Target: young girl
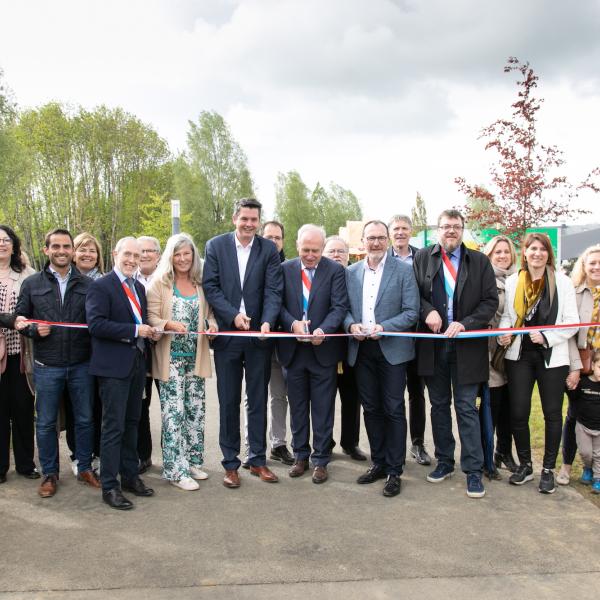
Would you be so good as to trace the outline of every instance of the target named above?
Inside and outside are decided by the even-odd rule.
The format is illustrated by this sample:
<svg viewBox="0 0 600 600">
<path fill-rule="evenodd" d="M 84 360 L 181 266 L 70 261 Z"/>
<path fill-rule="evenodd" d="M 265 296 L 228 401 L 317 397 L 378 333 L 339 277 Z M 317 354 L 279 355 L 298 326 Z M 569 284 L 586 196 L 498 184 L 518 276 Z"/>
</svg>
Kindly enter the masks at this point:
<svg viewBox="0 0 600 600">
<path fill-rule="evenodd" d="M 592 374 L 582 377 L 575 394 L 576 421 L 576 435 L 577 443 L 584 465 L 581 482 L 588 485 L 592 484 L 592 493 L 600 494 L 600 350 L 596 350 L 593 355 L 592 362 Z"/>
</svg>

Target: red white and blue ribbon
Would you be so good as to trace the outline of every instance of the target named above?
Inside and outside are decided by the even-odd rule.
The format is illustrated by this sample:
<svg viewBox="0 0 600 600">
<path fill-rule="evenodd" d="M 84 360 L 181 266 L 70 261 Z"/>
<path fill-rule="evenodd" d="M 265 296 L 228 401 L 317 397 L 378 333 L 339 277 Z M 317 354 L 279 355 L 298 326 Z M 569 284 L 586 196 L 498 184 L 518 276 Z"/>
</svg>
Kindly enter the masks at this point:
<svg viewBox="0 0 600 600">
<path fill-rule="evenodd" d="M 140 304 L 133 291 L 124 281 L 122 286 L 129 300 L 134 316 L 135 323 L 138 325 L 142 324 L 142 312 Z"/>
</svg>

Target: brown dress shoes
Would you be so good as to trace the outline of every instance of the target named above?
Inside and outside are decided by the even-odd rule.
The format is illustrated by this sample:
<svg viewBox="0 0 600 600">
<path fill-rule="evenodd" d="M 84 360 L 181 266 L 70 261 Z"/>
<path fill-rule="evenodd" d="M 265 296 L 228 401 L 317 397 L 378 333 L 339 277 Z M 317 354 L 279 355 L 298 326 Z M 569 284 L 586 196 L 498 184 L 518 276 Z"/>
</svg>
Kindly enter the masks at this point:
<svg viewBox="0 0 600 600">
<path fill-rule="evenodd" d="M 223 486 L 230 488 L 236 488 L 240 487 L 240 480 L 239 475 L 237 470 L 225 470 L 225 476 L 223 482 Z"/>
<path fill-rule="evenodd" d="M 78 481 L 87 485 L 93 488 L 101 489 L 101 485 L 99 480 L 96 474 L 92 470 L 88 470 L 78 474 L 77 477 Z"/>
<path fill-rule="evenodd" d="M 289 476 L 293 478 L 299 477 L 303 475 L 305 471 L 309 468 L 309 460 L 301 460 L 295 462 L 288 472 Z"/>
<path fill-rule="evenodd" d="M 268 467 L 264 466 L 254 466 L 250 465 L 250 472 L 252 475 L 260 477 L 261 481 L 272 483 L 279 482 L 278 478 Z"/>
<path fill-rule="evenodd" d="M 323 466 L 316 466 L 313 472 L 312 481 L 316 484 L 320 484 L 326 481 L 328 477 L 327 467 Z"/>
<path fill-rule="evenodd" d="M 43 498 L 48 498 L 54 496 L 56 492 L 57 486 L 57 475 L 55 474 L 45 476 L 38 490 L 38 494 Z"/>
</svg>

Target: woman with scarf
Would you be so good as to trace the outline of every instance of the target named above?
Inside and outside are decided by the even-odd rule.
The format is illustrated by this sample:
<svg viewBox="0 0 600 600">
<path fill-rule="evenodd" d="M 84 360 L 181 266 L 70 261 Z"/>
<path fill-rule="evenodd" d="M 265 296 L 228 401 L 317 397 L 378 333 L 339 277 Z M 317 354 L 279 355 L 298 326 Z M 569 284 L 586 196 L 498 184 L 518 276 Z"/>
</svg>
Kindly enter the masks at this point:
<svg viewBox="0 0 600 600">
<path fill-rule="evenodd" d="M 600 322 L 600 245 L 597 244 L 586 249 L 578 259 L 574 266 L 571 278 L 575 288 L 577 308 L 580 322 Z M 569 406 L 562 433 L 562 455 L 563 463 L 556 479 L 557 483 L 564 485 L 569 485 L 572 464 L 576 455 L 577 447 L 575 431 L 576 417 L 571 397 L 571 391 L 576 389 L 579 382 L 581 360 L 577 365 L 572 367 L 567 383 L 569 402 Z M 579 329 L 578 333 L 571 341 L 575 349 L 575 359 L 571 356 L 572 365 L 579 359 L 579 352 L 588 353 L 591 363 L 591 356 L 594 350 L 600 349 L 600 327 Z"/>
<path fill-rule="evenodd" d="M 513 336 L 509 334 L 498 337 L 498 344 L 507 347 L 505 365 L 508 382 L 512 429 L 520 465 L 509 479 L 510 484 L 521 485 L 533 479 L 529 424 L 532 391 L 537 382 L 545 423 L 545 444 L 543 462 L 539 485 L 539 492 L 549 494 L 555 492 L 554 470 L 560 444 L 562 425 L 562 409 L 564 390 L 570 367 L 569 346 L 568 340 L 577 332 L 577 328 L 539 330 L 547 325 L 579 323 L 574 287 L 567 276 L 555 270 L 555 260 L 549 237 L 541 233 L 528 233 L 524 239 L 521 250 L 521 270 L 507 278 L 505 292 L 505 307 L 500 323 L 501 328 L 532 327 L 526 334 Z"/>
<path fill-rule="evenodd" d="M 496 338 L 489 337 L 490 374 L 488 384 L 490 391 L 490 400 L 493 426 L 496 433 L 496 447 L 494 455 L 495 470 L 488 475 L 493 479 L 501 479 L 497 469 L 503 466 L 513 473 L 518 469 L 512 454 L 512 437 L 510 417 L 510 407 L 507 381 L 503 365 L 495 365 L 491 359 L 498 348 Z M 507 237 L 503 235 L 498 235 L 489 240 L 482 252 L 489 258 L 495 273 L 499 304 L 495 315 L 489 325 L 493 328 L 498 327 L 505 306 L 505 285 L 507 277 L 516 272 L 517 257 L 513 242 Z"/>
</svg>

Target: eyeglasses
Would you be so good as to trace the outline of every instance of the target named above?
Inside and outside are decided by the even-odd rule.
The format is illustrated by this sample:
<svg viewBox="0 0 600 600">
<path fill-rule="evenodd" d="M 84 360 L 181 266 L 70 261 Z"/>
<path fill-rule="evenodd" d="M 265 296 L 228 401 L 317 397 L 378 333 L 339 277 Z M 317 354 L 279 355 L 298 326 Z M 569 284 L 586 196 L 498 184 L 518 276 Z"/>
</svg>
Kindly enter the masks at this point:
<svg viewBox="0 0 600 600">
<path fill-rule="evenodd" d="M 156 249 L 142 249 L 141 252 L 141 254 L 154 254 L 158 252 Z"/>
<path fill-rule="evenodd" d="M 12 239 L 10 238 L 0 238 L 0 244 L 4 244 L 8 245 L 12 243 Z"/>
<path fill-rule="evenodd" d="M 388 238 L 387 236 L 369 236 L 365 238 L 368 243 L 374 243 L 376 242 L 383 243 L 387 242 Z"/>
<path fill-rule="evenodd" d="M 463 227 L 462 225 L 443 225 L 438 228 L 445 232 L 452 231 L 460 231 L 464 228 Z"/>
<path fill-rule="evenodd" d="M 284 239 L 280 236 L 265 236 L 265 240 L 266 239 L 273 241 L 281 241 Z"/>
</svg>

